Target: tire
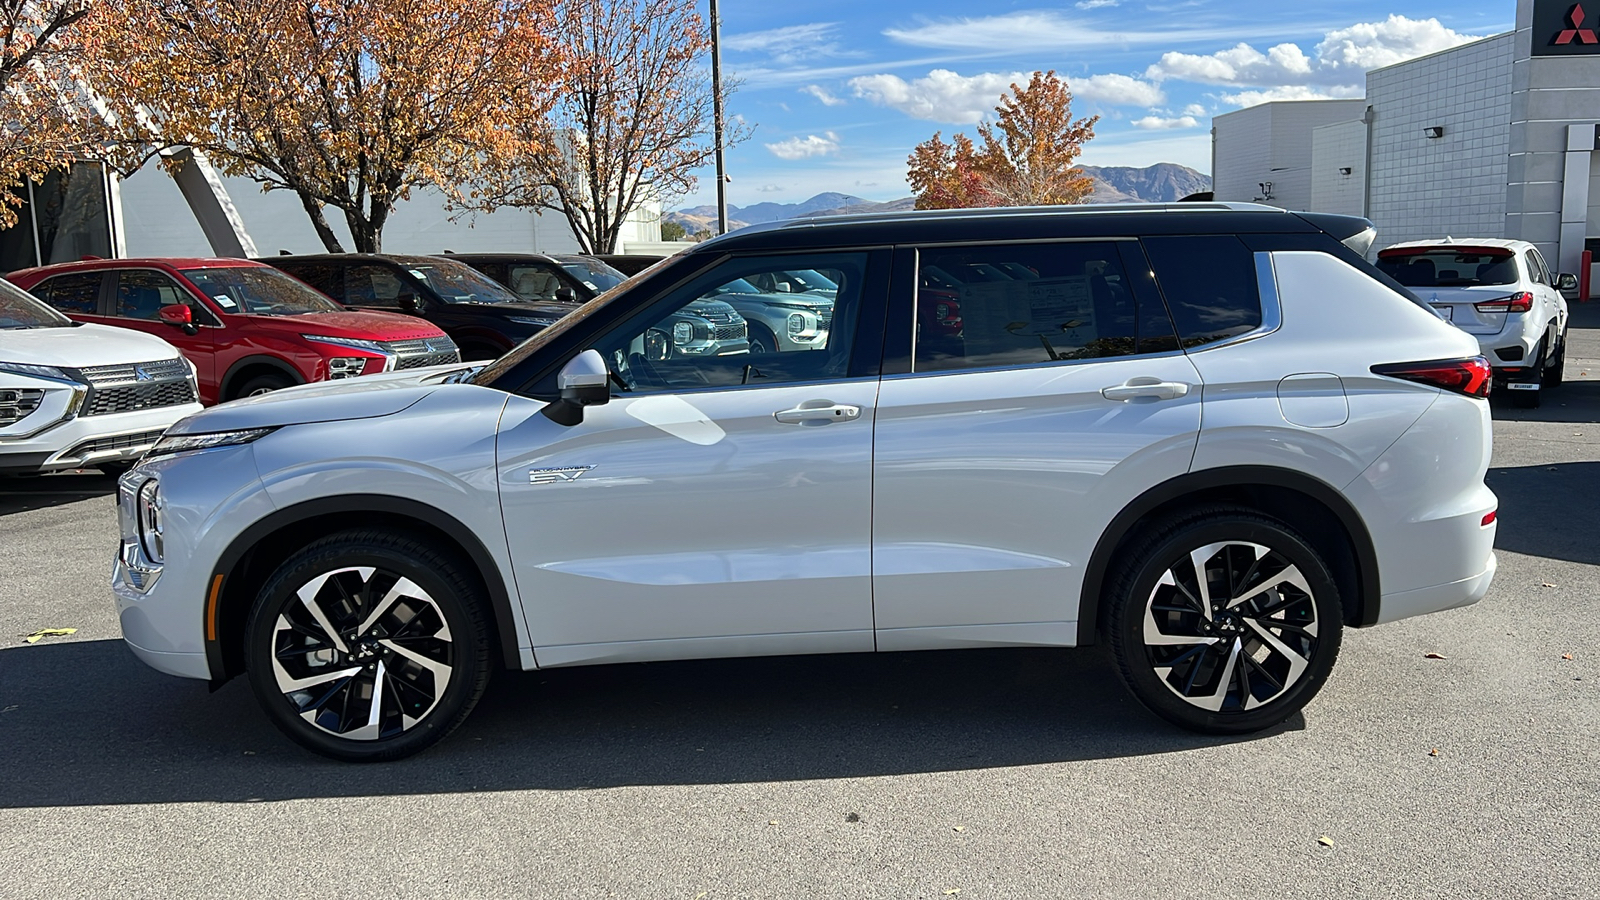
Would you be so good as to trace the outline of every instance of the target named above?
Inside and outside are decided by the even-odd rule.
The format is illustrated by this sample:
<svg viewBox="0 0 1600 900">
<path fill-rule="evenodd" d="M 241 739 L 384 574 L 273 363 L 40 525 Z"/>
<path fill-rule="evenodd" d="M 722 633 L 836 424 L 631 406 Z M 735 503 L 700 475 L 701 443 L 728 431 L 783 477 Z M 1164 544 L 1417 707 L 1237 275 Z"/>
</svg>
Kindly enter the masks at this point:
<svg viewBox="0 0 1600 900">
<path fill-rule="evenodd" d="M 488 344 L 470 344 L 461 350 L 461 361 L 468 362 L 493 361 L 503 355 L 506 351 Z"/>
<path fill-rule="evenodd" d="M 137 463 L 137 461 L 128 460 L 124 461 L 108 462 L 97 464 L 93 467 L 98 469 L 105 475 L 115 478 L 119 477 L 132 469 Z"/>
<path fill-rule="evenodd" d="M 352 762 L 390 761 L 416 754 L 445 737 L 465 719 L 484 692 L 492 668 L 485 601 L 466 563 L 411 537 L 379 530 L 354 530 L 323 537 L 295 553 L 278 568 L 259 595 L 246 626 L 246 665 L 251 687 L 268 718 L 291 739 L 319 755 Z"/>
<path fill-rule="evenodd" d="M 748 331 L 749 354 L 767 354 L 777 352 L 778 345 L 776 339 L 770 331 L 763 327 L 751 324 Z"/>
<path fill-rule="evenodd" d="M 243 383 L 234 393 L 232 399 L 236 399 L 264 394 L 291 386 L 295 383 L 285 375 L 273 373 L 269 373 L 256 376 Z"/>
<path fill-rule="evenodd" d="M 1541 372 L 1542 387 L 1549 388 L 1560 386 L 1564 381 L 1564 362 L 1566 346 L 1566 335 L 1563 331 L 1558 337 L 1555 352 L 1549 365 Z"/>
<path fill-rule="evenodd" d="M 1113 574 L 1105 621 L 1113 658 L 1126 687 L 1148 710 L 1182 728 L 1209 734 L 1243 734 L 1275 726 L 1305 706 L 1318 693 L 1337 659 L 1341 639 L 1342 605 L 1337 587 L 1323 559 L 1287 525 L 1251 511 L 1227 507 L 1210 507 L 1188 511 L 1149 530 L 1120 556 Z M 1246 597 L 1230 610 L 1212 592 L 1224 586 L 1231 597 Z M 1200 601 L 1210 597 L 1211 614 L 1200 614 Z M 1196 573 L 1202 566 L 1207 576 L 1203 593 Z"/>
</svg>

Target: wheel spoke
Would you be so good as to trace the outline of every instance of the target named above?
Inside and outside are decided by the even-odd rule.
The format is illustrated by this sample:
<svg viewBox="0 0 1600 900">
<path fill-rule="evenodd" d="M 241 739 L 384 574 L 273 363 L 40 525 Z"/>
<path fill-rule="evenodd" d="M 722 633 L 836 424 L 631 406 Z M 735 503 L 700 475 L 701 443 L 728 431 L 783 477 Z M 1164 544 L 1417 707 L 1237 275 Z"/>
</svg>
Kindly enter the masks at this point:
<svg viewBox="0 0 1600 900">
<path fill-rule="evenodd" d="M 348 647 L 316 599 L 322 588 L 332 576 L 339 573 L 333 572 L 318 577 L 301 588 L 297 594 L 303 605 L 323 631 L 328 640 L 342 652 L 349 653 Z"/>
<path fill-rule="evenodd" d="M 1242 641 L 1236 637 L 1230 649 L 1215 693 L 1201 697 L 1190 696 L 1186 697 L 1191 703 L 1211 711 L 1220 711 L 1228 693 L 1234 682 L 1234 674 L 1242 650 Z"/>
<path fill-rule="evenodd" d="M 415 596 L 423 594 L 420 588 L 408 579 L 402 577 L 396 582 L 379 602 L 375 604 L 368 615 L 356 629 L 355 636 L 359 637 L 367 634 L 380 617 L 392 606 L 394 602 L 404 596 Z"/>
<path fill-rule="evenodd" d="M 378 643 L 398 655 L 428 670 L 439 682 L 438 692 L 442 694 L 443 684 L 447 682 L 452 669 L 449 665 L 437 662 L 398 643 L 387 639 L 380 639 Z"/>
</svg>

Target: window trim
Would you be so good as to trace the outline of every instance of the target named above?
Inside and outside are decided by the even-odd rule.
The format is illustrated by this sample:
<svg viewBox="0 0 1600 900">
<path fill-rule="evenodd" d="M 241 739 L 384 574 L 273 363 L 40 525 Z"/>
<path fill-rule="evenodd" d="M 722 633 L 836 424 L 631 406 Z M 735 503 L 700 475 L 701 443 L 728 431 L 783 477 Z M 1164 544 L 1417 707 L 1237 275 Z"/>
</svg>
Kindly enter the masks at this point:
<svg viewBox="0 0 1600 900">
<path fill-rule="evenodd" d="M 1215 342 L 1184 348 L 1186 352 L 1203 352 L 1256 340 L 1278 331 L 1282 324 L 1281 298 L 1278 289 L 1273 251 L 1252 251 L 1256 271 L 1258 292 L 1261 302 L 1261 324 L 1251 331 Z M 1311 251 L 1284 251 L 1286 252 L 1321 252 Z"/>
</svg>

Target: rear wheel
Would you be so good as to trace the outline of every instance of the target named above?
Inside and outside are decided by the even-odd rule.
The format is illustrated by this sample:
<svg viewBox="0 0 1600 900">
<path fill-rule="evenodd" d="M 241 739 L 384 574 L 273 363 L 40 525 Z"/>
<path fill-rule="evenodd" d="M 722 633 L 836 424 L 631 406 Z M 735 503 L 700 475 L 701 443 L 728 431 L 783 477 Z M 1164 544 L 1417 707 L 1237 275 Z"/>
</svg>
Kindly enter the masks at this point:
<svg viewBox="0 0 1600 900">
<path fill-rule="evenodd" d="M 459 725 L 483 694 L 490 672 L 489 639 L 481 593 L 462 561 L 407 536 L 364 529 L 336 534 L 314 542 L 284 561 L 263 589 L 246 626 L 246 663 L 253 692 L 272 722 L 294 741 L 319 754 L 348 761 L 386 761 L 412 755 L 437 742 Z"/>
<path fill-rule="evenodd" d="M 1139 701 L 1157 715 L 1186 729 L 1215 734 L 1247 733 L 1276 725 L 1303 707 L 1318 692 L 1333 667 L 1340 646 L 1342 610 L 1338 589 L 1320 555 L 1286 525 L 1247 510 L 1217 507 L 1192 511 L 1157 526 L 1121 556 L 1113 581 L 1106 622 L 1113 656 L 1125 684 Z"/>
<path fill-rule="evenodd" d="M 1564 361 L 1566 346 L 1566 335 L 1563 331 L 1558 337 L 1555 344 L 1555 351 L 1548 366 L 1543 370 L 1542 377 L 1543 386 L 1548 388 L 1561 385 L 1564 381 Z"/>
</svg>

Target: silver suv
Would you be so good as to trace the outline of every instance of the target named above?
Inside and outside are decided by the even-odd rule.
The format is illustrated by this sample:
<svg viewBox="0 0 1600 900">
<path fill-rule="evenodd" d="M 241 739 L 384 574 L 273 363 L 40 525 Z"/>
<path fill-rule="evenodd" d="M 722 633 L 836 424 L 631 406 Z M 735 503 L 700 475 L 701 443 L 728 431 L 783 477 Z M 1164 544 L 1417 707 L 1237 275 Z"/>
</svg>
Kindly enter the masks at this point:
<svg viewBox="0 0 1600 900">
<path fill-rule="evenodd" d="M 1144 706 L 1177 725 L 1215 734 L 1254 731 L 1282 721 L 1313 698 L 1332 669 L 1345 630 L 1473 603 L 1493 580 L 1496 499 L 1482 481 L 1490 457 L 1489 370 L 1474 340 L 1442 321 L 1363 259 L 1371 234 L 1366 220 L 1192 202 L 1165 207 L 943 212 L 830 218 L 753 227 L 701 244 L 566 317 L 485 368 L 444 367 L 285 390 L 183 419 L 120 484 L 121 539 L 113 582 L 124 636 L 139 657 L 164 672 L 217 682 L 244 673 L 271 721 L 312 750 L 348 760 L 396 759 L 435 742 L 467 717 L 495 667 L 527 669 L 643 660 L 1107 643 L 1125 683 Z M 775 270 L 837 273 L 833 321 L 816 346 L 757 355 L 652 353 L 650 336 L 721 284 Z M 932 270 L 988 273 L 943 290 L 961 305 L 961 332 L 926 335 L 917 328 Z"/>
</svg>

